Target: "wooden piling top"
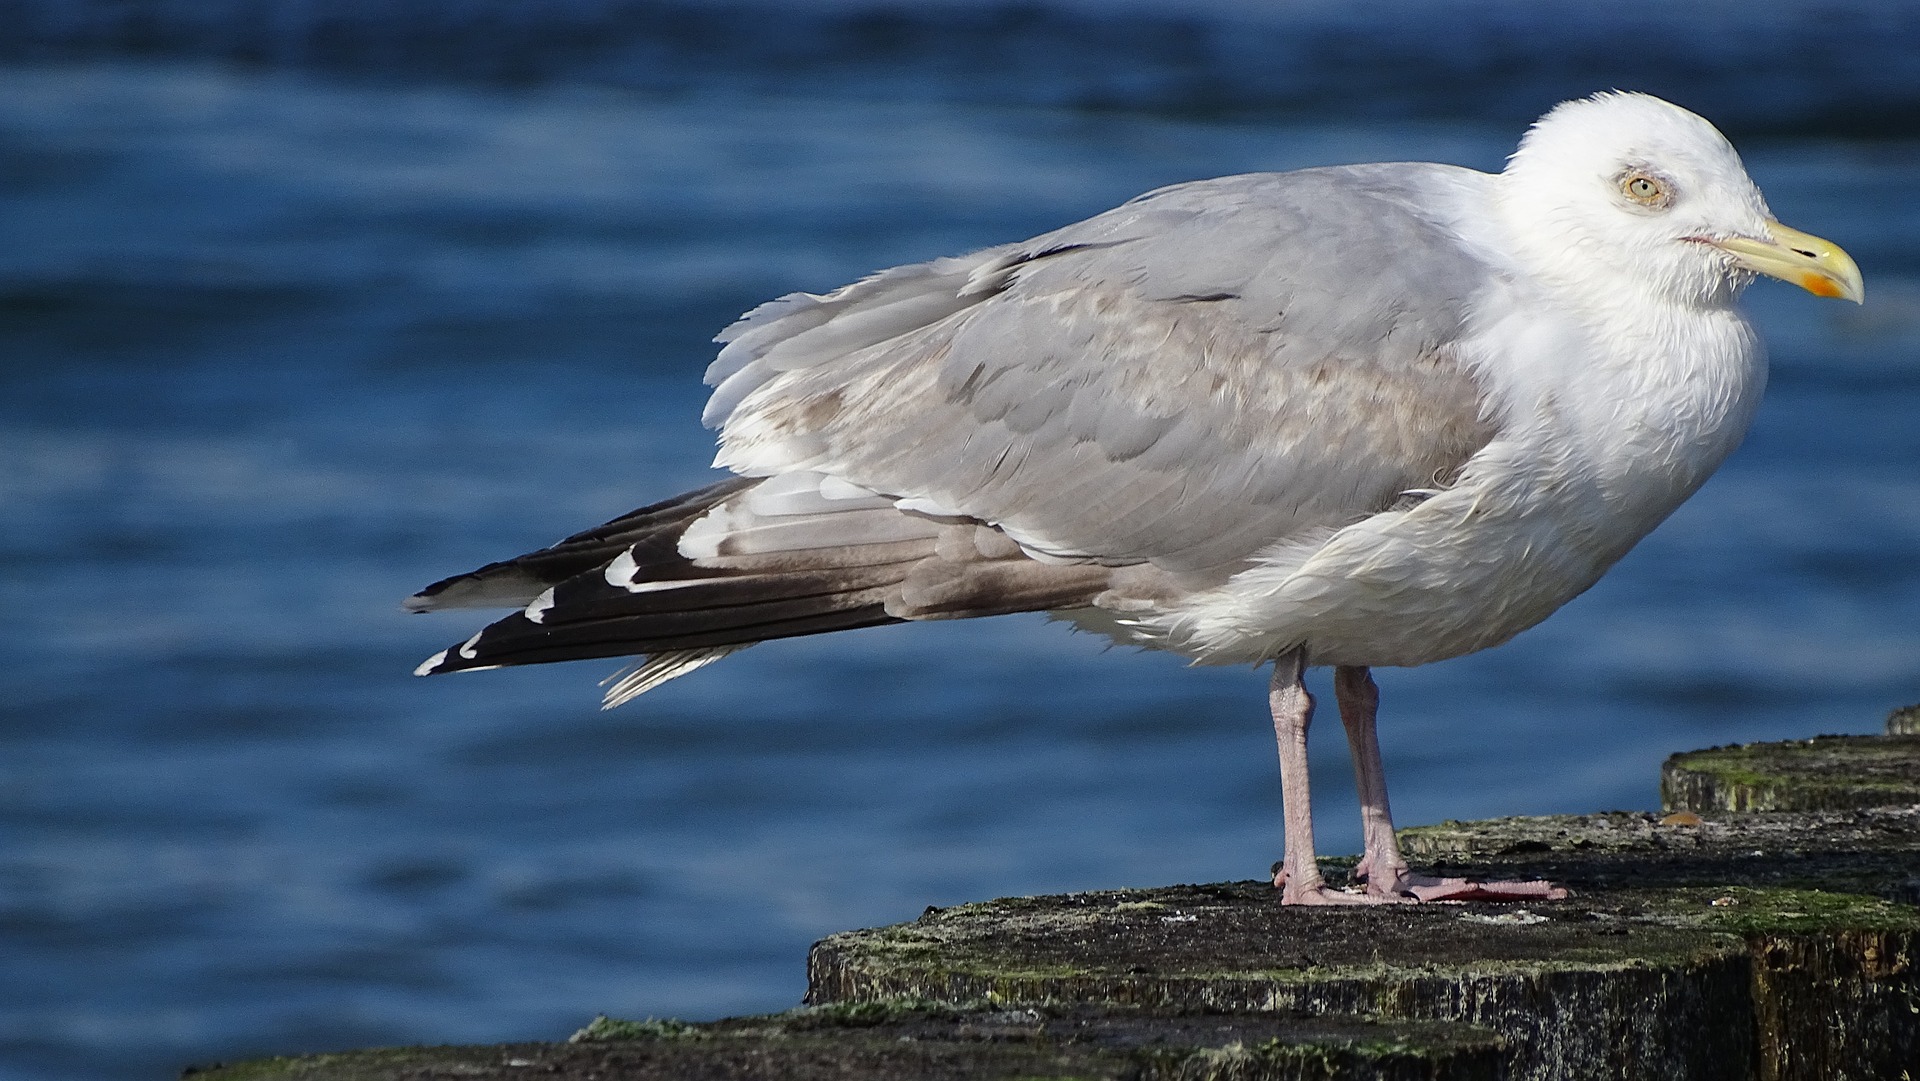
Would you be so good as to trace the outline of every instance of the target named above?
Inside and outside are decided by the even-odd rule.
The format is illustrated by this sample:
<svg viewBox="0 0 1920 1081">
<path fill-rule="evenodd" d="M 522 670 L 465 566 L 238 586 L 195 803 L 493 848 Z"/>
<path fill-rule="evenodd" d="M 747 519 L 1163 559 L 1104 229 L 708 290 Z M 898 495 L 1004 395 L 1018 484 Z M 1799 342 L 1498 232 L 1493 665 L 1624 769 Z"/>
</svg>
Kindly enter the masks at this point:
<svg viewBox="0 0 1920 1081">
<path fill-rule="evenodd" d="M 1716 884 L 1815 889 L 1872 896 L 1920 905 L 1920 807 L 1889 807 L 1842 811 L 1779 812 L 1756 814 L 1673 812 L 1609 812 L 1586 815 L 1529 816 L 1468 822 L 1450 821 L 1398 831 L 1407 860 L 1425 871 L 1470 877 L 1547 878 L 1577 890 Z"/>
<path fill-rule="evenodd" d="M 1464 1025 L 1233 1013 L 1159 1013 L 1089 1004 L 1017 1007 L 892 1001 L 827 1006 L 709 1023 L 597 1020 L 565 1043 L 376 1050 L 258 1061 L 192 1072 L 191 1081 L 527 1081 L 531 1078 L 609 1081 L 736 1081 L 777 1078 L 786 1081 L 1363 1081 L 1499 1081 L 1505 1077 L 1503 1042 L 1484 1029 Z"/>
<path fill-rule="evenodd" d="M 930 910 L 914 923 L 832 936 L 816 945 L 809 960 L 810 1002 L 855 1002 L 905 998 L 999 1003 L 1107 1002 L 1157 1010 L 1240 1010 L 1457 1022 L 1489 1028 L 1507 1044 L 1506 1077 L 1536 1079 L 1630 1078 L 1875 1077 L 1893 1064 L 1920 1061 L 1920 1019 L 1909 1018 L 1901 1003 L 1920 1000 L 1920 911 L 1881 899 L 1811 890 L 1711 886 L 1592 890 L 1565 901 L 1517 906 L 1480 903 L 1334 908 L 1282 907 L 1269 883 L 1245 882 L 1011 899 Z M 1854 1018 L 1863 1002 L 1871 1024 Z"/>
<path fill-rule="evenodd" d="M 1802 740 L 1727 746 L 1675 755 L 1664 764 L 1661 777 L 1663 808 L 1696 813 L 1843 810 L 1861 808 L 1920 806 L 1920 735 L 1823 736 Z"/>
</svg>

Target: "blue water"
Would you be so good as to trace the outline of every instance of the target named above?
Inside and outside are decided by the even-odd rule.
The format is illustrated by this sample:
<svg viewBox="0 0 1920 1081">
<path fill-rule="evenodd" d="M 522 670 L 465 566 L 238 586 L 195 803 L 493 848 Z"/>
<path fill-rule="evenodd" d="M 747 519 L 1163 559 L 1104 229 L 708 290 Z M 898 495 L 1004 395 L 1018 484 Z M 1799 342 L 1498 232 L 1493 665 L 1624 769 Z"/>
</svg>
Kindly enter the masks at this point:
<svg viewBox="0 0 1920 1081">
<path fill-rule="evenodd" d="M 1272 94 L 1251 112 L 1201 108 L 1178 78 L 1092 102 L 1059 88 L 1104 69 L 1093 54 L 1055 65 L 1006 11 L 948 4 L 933 27 L 839 45 L 868 63 L 772 79 L 755 51 L 713 67 L 698 34 L 653 41 L 671 79 L 592 51 L 521 78 L 379 59 L 377 32 L 350 64 L 287 31 L 282 51 L 46 28 L 12 41 L 0 70 L 0 945 L 0 1078 L 166 1077 L 188 1062 L 383 1043 L 560 1038 L 596 1013 L 705 1017 L 793 1005 L 808 943 L 830 931 L 912 918 L 925 906 L 1010 894 L 1258 876 L 1278 853 L 1278 792 L 1261 675 L 1117 650 L 1033 618 L 895 628 L 762 646 L 609 714 L 597 710 L 598 663 L 415 681 L 413 664 L 472 629 L 472 618 L 403 616 L 398 599 L 434 578 L 538 545 L 704 479 L 712 442 L 696 423 L 711 333 L 759 299 L 1040 231 L 1179 178 L 1342 161 L 1416 157 L 1497 169 L 1525 118 L 1562 94 L 1614 84 L 1603 61 L 1435 75 L 1367 69 L 1326 109 Z M 1621 69 L 1740 105 L 1730 125 L 1782 220 L 1846 244 L 1867 272 L 1870 306 L 1856 310 L 1763 282 L 1748 301 L 1775 350 L 1775 381 L 1750 442 L 1708 487 L 1587 596 L 1505 648 L 1427 669 L 1383 672 L 1383 741 L 1400 821 L 1654 806 L 1661 758 L 1705 744 L 1877 729 L 1887 709 L 1920 699 L 1920 137 L 1890 61 L 1842 78 L 1809 46 L 1802 70 Z M 1335 725 L 1314 747 L 1323 849 L 1358 847 L 1348 766 Z M 1863 8 L 1823 45 L 1868 39 L 1895 8 Z M 1777 12 L 1725 46 L 1735 60 L 1781 33 Z M 996 44 L 985 58 L 941 52 L 940 33 Z M 1252 61 L 1220 69 L 1214 87 L 1259 84 Z M 467 29 L 510 58 L 513 33 Z M 1872 123 L 1822 126 L 1847 102 Z"/>
</svg>

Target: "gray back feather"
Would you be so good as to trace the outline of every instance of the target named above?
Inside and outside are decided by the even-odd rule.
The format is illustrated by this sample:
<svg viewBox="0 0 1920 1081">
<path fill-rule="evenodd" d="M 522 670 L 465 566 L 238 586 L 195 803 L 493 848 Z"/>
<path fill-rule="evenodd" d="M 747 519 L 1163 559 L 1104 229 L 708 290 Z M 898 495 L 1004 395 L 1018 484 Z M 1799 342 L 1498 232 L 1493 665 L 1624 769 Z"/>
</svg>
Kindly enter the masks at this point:
<svg viewBox="0 0 1920 1081">
<path fill-rule="evenodd" d="M 728 343 L 707 376 L 717 388 L 706 419 L 723 427 L 720 464 L 754 475 L 809 468 L 901 500 L 907 509 L 979 519 L 999 526 L 1039 559 L 1119 565 L 1148 562 L 1173 573 L 1214 579 L 1278 540 L 1355 521 L 1458 469 L 1493 433 L 1480 390 L 1453 353 L 1471 297 L 1494 276 L 1425 206 L 1444 206 L 1479 175 L 1432 165 L 1382 165 L 1232 177 L 1166 188 L 1029 242 L 890 270 L 825 296 L 795 294 L 755 309 L 721 336 Z"/>
</svg>

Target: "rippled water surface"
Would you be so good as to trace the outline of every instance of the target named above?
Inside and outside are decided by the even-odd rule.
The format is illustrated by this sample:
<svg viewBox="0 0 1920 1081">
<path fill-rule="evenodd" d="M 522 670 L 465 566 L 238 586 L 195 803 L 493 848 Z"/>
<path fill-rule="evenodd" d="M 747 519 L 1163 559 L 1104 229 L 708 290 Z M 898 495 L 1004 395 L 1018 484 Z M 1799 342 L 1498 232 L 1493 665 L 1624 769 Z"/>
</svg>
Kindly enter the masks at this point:
<svg viewBox="0 0 1920 1081">
<path fill-rule="evenodd" d="M 905 62 L 780 84 L 736 71 L 664 87 L 550 70 L 525 81 L 331 67 L 51 38 L 0 71 L 0 785 L 0 1076 L 30 1079 L 168 1076 L 186 1062 L 381 1043 L 560 1038 L 596 1013 L 705 1017 L 793 1005 L 810 941 L 838 929 L 913 918 L 925 906 L 1009 894 L 1257 876 L 1278 853 L 1278 793 L 1261 674 L 1112 650 L 1035 617 L 895 628 L 762 646 L 609 714 L 597 710 L 597 663 L 423 681 L 407 673 L 473 620 L 402 616 L 398 599 L 435 577 L 529 548 L 705 479 L 711 439 L 697 424 L 709 336 L 747 306 L 787 290 L 825 290 L 872 269 L 1033 234 L 1175 179 L 1351 160 L 1434 159 L 1494 169 L 1558 83 L 1502 83 L 1496 109 L 1405 111 L 1379 87 L 1343 112 L 1276 100 L 1234 116 L 1141 88 L 1146 104 L 926 92 Z M 1855 311 L 1764 282 L 1748 298 L 1775 351 L 1774 385 L 1749 443 L 1711 484 L 1593 591 L 1505 648 L 1431 668 L 1384 672 L 1383 742 L 1401 821 L 1653 806 L 1662 757 L 1713 743 L 1875 729 L 1888 709 L 1920 698 L 1920 145 L 1890 106 L 1867 132 L 1822 128 L 1811 104 L 1791 131 L 1730 123 L 1781 219 L 1847 245 L 1867 272 L 1871 305 Z M 1348 767 L 1335 727 L 1314 749 L 1324 849 L 1358 848 Z M 1686 76 L 1730 101 L 1732 74 Z M 1882 72 L 1863 72 L 1855 95 L 1867 110 Z"/>
</svg>

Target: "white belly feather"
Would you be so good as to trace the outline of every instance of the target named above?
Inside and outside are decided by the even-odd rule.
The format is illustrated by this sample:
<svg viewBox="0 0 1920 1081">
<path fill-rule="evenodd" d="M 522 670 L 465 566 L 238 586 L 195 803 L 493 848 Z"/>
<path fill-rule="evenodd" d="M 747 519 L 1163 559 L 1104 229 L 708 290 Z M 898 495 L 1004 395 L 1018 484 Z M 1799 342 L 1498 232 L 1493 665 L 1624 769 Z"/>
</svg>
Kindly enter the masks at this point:
<svg viewBox="0 0 1920 1081">
<path fill-rule="evenodd" d="M 1179 652 L 1201 663 L 1254 663 L 1303 644 L 1313 665 L 1411 666 L 1447 659 L 1499 644 L 1541 621 L 1586 589 L 1696 490 L 1741 441 L 1765 385 L 1765 358 L 1744 318 L 1724 310 L 1663 312 L 1637 335 L 1614 338 L 1609 360 L 1501 366 L 1527 375 L 1502 387 L 1510 417 L 1502 436 L 1477 454 L 1455 485 L 1408 509 L 1376 514 L 1338 531 L 1277 541 L 1226 582 L 1150 612 L 1062 613 L 1085 628 L 1129 642 Z M 1648 359 L 1647 340 L 1688 343 L 1687 348 Z"/>
</svg>

